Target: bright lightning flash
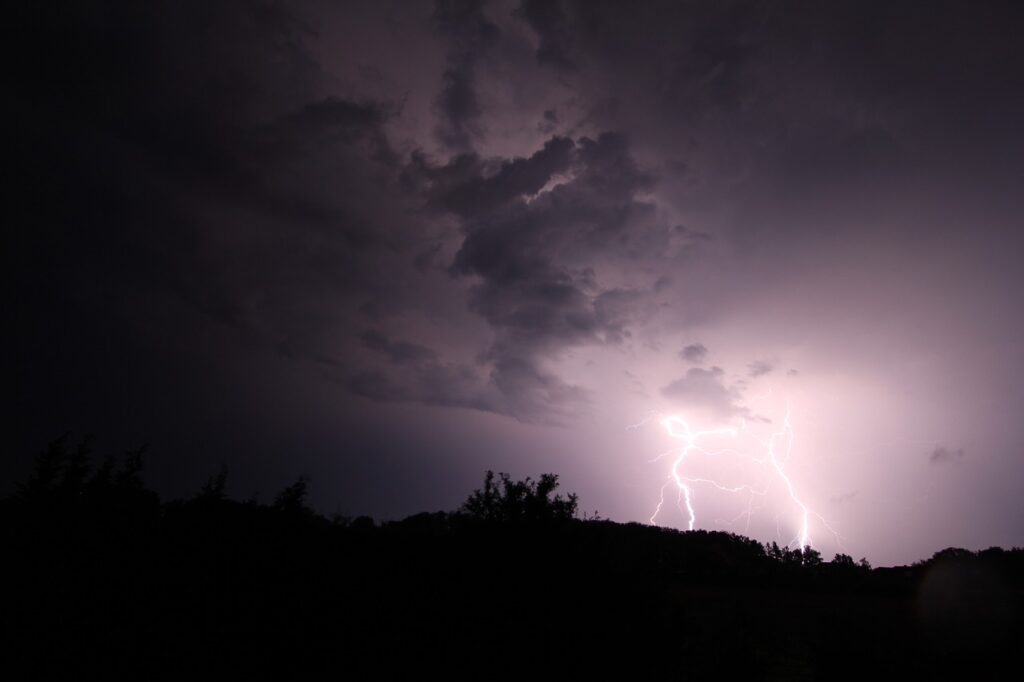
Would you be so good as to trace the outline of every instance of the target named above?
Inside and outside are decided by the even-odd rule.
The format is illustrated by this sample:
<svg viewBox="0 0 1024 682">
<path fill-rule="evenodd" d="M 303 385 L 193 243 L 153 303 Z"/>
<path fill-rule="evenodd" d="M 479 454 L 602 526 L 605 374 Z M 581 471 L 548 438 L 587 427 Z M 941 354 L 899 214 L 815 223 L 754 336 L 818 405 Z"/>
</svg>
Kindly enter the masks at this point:
<svg viewBox="0 0 1024 682">
<path fill-rule="evenodd" d="M 692 450 L 699 449 L 697 441 L 703 437 L 722 435 L 735 436 L 737 432 L 735 428 L 723 428 L 698 432 L 692 431 L 688 424 L 679 417 L 672 416 L 664 419 L 660 422 L 673 437 L 679 438 L 684 441 L 683 447 L 678 451 L 671 470 L 671 477 L 661 489 L 661 498 L 654 513 L 650 519 L 651 524 L 656 524 L 655 519 L 664 504 L 664 490 L 670 483 L 674 481 L 685 504 L 689 517 L 689 530 L 693 530 L 696 517 L 692 504 L 691 490 L 686 481 L 681 475 L 680 470 L 681 465 Z"/>
<path fill-rule="evenodd" d="M 790 418 L 791 414 L 790 407 L 787 403 L 785 416 L 781 430 L 772 434 L 768 442 L 768 450 L 769 460 L 775 472 L 784 483 L 789 496 L 801 511 L 801 520 L 798 538 L 798 546 L 801 551 L 810 544 L 808 519 L 809 511 L 805 504 L 796 496 L 792 482 L 788 475 L 783 470 L 791 455 L 794 436 Z M 777 439 L 785 439 L 785 458 L 781 463 L 777 457 L 775 445 Z"/>
<path fill-rule="evenodd" d="M 746 511 L 737 518 L 747 517 L 748 531 L 751 516 L 753 512 L 752 501 L 754 495 L 762 496 L 767 495 L 773 478 L 781 481 L 791 502 L 799 511 L 799 532 L 787 545 L 795 545 L 802 551 L 811 544 L 810 529 L 810 517 L 814 516 L 831 532 L 841 547 L 841 543 L 838 535 L 821 516 L 810 510 L 797 494 L 792 480 L 785 470 L 792 453 L 794 438 L 790 406 L 787 401 L 785 416 L 780 428 L 772 434 L 765 444 L 767 455 L 761 458 L 750 457 L 754 462 L 766 466 L 771 475 L 763 487 L 755 487 L 750 485 L 726 486 L 712 479 L 687 477 L 682 472 L 683 464 L 692 453 L 696 452 L 710 455 L 724 454 L 725 450 L 715 452 L 707 450 L 700 445 L 703 441 L 724 436 L 735 437 L 739 431 L 735 428 L 724 427 L 700 431 L 693 430 L 683 418 L 676 416 L 665 417 L 660 423 L 672 437 L 682 441 L 682 447 L 659 456 L 655 461 L 668 454 L 675 455 L 669 477 L 662 487 L 659 502 L 650 519 L 651 524 L 657 525 L 656 520 L 664 505 L 666 488 L 674 483 L 677 489 L 677 502 L 681 511 L 684 506 L 688 517 L 688 529 L 693 531 L 696 521 L 696 514 L 693 504 L 693 484 L 708 484 L 721 491 L 732 493 L 746 492 L 750 495 Z"/>
</svg>

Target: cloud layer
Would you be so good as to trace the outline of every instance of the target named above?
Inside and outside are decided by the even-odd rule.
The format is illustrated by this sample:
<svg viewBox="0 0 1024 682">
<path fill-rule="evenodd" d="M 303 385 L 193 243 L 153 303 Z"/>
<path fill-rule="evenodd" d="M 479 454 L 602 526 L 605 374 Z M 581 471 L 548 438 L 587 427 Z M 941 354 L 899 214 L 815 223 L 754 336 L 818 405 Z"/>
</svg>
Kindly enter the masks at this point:
<svg viewBox="0 0 1024 682">
<path fill-rule="evenodd" d="M 792 405 L 803 449 L 791 464 L 823 509 L 857 489 L 856 507 L 905 518 L 921 545 L 1020 541 L 1021 523 L 1002 510 L 1019 491 L 1021 435 L 1014 410 L 1022 399 L 1019 301 L 1024 143 L 1020 11 L 1015 4 L 811 3 L 788 9 L 762 3 L 435 2 L 272 3 L 238 0 L 219 4 L 106 2 L 49 10 L 27 6 L 11 10 L 12 47 L 20 59 L 11 88 L 13 190 L 10 352 L 17 448 L 29 454 L 58 431 L 121 429 L 193 455 L 157 461 L 157 475 L 171 488 L 204 479 L 214 459 L 254 470 L 253 489 L 301 464 L 371 513 L 398 514 L 414 503 L 443 505 L 479 471 L 508 463 L 558 469 L 618 519 L 643 519 L 660 472 L 634 467 L 633 452 L 659 447 L 617 427 L 649 412 L 686 411 L 715 423 L 774 425 Z M 984 538 L 948 526 L 941 539 L 926 513 L 909 513 L 900 499 L 937 492 L 989 500 L 975 521 Z M 863 537 L 882 556 L 897 556 L 910 546 L 876 521 L 845 511 L 846 534 Z M 965 444 L 936 447 L 924 461 L 920 442 Z M 28 456 L 0 472 L 11 480 Z"/>
</svg>

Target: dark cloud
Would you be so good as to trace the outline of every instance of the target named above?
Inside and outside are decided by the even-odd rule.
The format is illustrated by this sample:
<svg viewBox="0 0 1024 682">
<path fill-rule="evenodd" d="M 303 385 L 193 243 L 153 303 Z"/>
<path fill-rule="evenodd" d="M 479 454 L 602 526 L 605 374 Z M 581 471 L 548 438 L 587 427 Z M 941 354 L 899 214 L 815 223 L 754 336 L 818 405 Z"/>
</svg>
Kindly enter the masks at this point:
<svg viewBox="0 0 1024 682">
<path fill-rule="evenodd" d="M 559 2 L 543 0 L 523 0 L 515 14 L 527 23 L 540 40 L 535 55 L 540 64 L 563 70 L 573 70 L 578 67 L 570 55 L 573 48 L 574 33 L 568 17 Z"/>
<path fill-rule="evenodd" d="M 511 201 L 534 195 L 544 187 L 554 175 L 568 170 L 574 149 L 572 141 L 565 138 L 553 137 L 542 148 L 529 157 L 485 162 L 474 154 L 459 155 L 444 166 L 433 167 L 421 154 L 414 154 L 410 166 L 410 174 L 427 182 L 426 194 L 432 206 L 469 218 L 494 211 Z"/>
<path fill-rule="evenodd" d="M 297 330 L 281 328 L 296 296 L 331 279 L 341 289 L 362 277 L 355 255 L 383 238 L 358 204 L 372 198 L 394 159 L 382 127 L 391 114 L 380 104 L 315 95 L 322 75 L 304 45 L 310 34 L 293 13 L 260 4 L 225 3 L 213 8 L 113 2 L 24 18 L 24 40 L 50 33 L 62 35 L 62 49 L 77 57 L 46 59 L 32 79 L 18 81 L 27 136 L 15 152 L 23 161 L 27 184 L 64 199 L 58 203 L 39 195 L 29 218 L 46 226 L 24 244 L 36 257 L 28 277 L 40 277 L 40 270 L 69 273 L 113 287 L 131 286 L 143 291 L 168 291 L 213 319 L 263 335 L 274 345 Z M 187 33 L 188 49 L 171 49 Z M 343 194 L 326 186 L 340 184 L 351 190 Z M 48 178 L 48 183 L 33 183 L 32 177 Z"/>
<path fill-rule="evenodd" d="M 1024 74 L 1024 64 L 1008 26 L 1020 25 L 1021 12 L 1009 2 L 985 2 L 983 11 L 958 3 L 944 3 L 925 19 L 913 3 L 868 6 L 852 0 L 807 6 L 790 13 L 759 2 L 717 3 L 653 2 L 639 10 L 630 4 L 575 1 L 551 6 L 535 21 L 539 38 L 558 27 L 559 45 L 572 45 L 572 60 L 586 76 L 573 80 L 592 103 L 591 115 L 606 126 L 626 127 L 659 149 L 659 153 L 685 164 L 685 193 L 694 202 L 722 201 L 738 192 L 754 213 L 750 230 L 764 229 L 755 216 L 767 210 L 753 201 L 774 204 L 796 200 L 828 202 L 828 193 L 862 183 L 884 182 L 880 177 L 911 167 L 921 144 L 933 149 L 945 146 L 946 154 L 962 162 L 981 146 L 1006 145 L 1020 152 L 1024 138 L 1009 122 L 1024 112 L 1024 98 L 1005 94 Z M 1007 161 L 1014 152 L 996 154 Z"/>
<path fill-rule="evenodd" d="M 360 338 L 364 347 L 386 360 L 386 364 L 353 369 L 327 373 L 330 379 L 345 386 L 355 394 L 379 402 L 409 402 L 440 407 L 458 407 L 509 415 L 525 421 L 560 424 L 575 415 L 589 403 L 586 389 L 568 384 L 543 366 L 545 356 L 529 346 L 504 346 L 500 341 L 482 354 L 475 365 L 442 361 L 433 350 L 416 343 L 395 340 L 376 330 L 367 330 Z"/>
<path fill-rule="evenodd" d="M 567 383 L 555 373 L 543 367 L 543 357 L 507 345 L 497 344 L 489 350 L 485 357 L 493 363 L 491 380 L 502 396 L 503 412 L 524 420 L 552 424 L 564 424 L 566 420 L 575 417 L 589 403 L 590 393 L 584 388 Z"/>
<path fill-rule="evenodd" d="M 748 364 L 748 376 L 755 378 L 769 374 L 774 370 L 774 366 L 772 363 L 762 360 L 758 360 Z"/>
<path fill-rule="evenodd" d="M 302 130 L 311 130 L 315 132 L 336 130 L 342 134 L 347 135 L 379 125 L 384 121 L 384 116 L 380 108 L 371 104 L 349 102 L 332 96 L 306 105 L 296 112 L 283 117 L 282 122 Z"/>
<path fill-rule="evenodd" d="M 653 186 L 653 177 L 639 169 L 629 154 L 627 140 L 620 134 L 606 133 L 595 139 L 585 137 L 575 141 L 555 136 L 527 158 L 484 159 L 473 153 L 459 154 L 443 164 L 434 164 L 425 154 L 414 152 L 402 173 L 402 184 L 413 196 L 420 197 L 430 211 L 450 214 L 458 219 L 464 236 L 449 269 L 457 278 L 470 281 L 468 304 L 493 330 L 496 338 L 478 358 L 490 371 L 478 391 L 492 396 L 487 400 L 460 401 L 531 420 L 566 416 L 587 405 L 587 390 L 567 384 L 545 366 L 573 347 L 592 344 L 620 345 L 630 338 L 629 324 L 641 312 L 652 290 L 600 286 L 591 259 L 625 255 L 640 258 L 652 250 L 661 250 L 666 230 L 653 220 L 650 207 L 637 199 L 636 194 Z M 393 377 L 363 372 L 350 385 L 358 394 L 374 398 L 430 402 L 431 391 L 397 391 Z M 440 243 L 428 244 L 413 260 L 421 273 L 439 258 Z M 363 341 L 386 353 L 394 349 L 378 338 L 363 336 Z M 467 374 L 459 374 L 460 384 L 468 384 Z"/>
<path fill-rule="evenodd" d="M 389 358 L 392 363 L 400 365 L 421 364 L 435 360 L 436 354 L 431 350 L 421 345 L 403 341 L 394 341 L 377 330 L 368 330 L 361 335 L 362 343 L 368 348 L 382 353 Z"/>
<path fill-rule="evenodd" d="M 682 406 L 704 411 L 723 419 L 747 415 L 749 411 L 741 404 L 741 394 L 738 388 L 726 386 L 724 382 L 725 376 L 724 370 L 718 367 L 706 369 L 696 367 L 688 370 L 683 377 L 672 382 L 661 389 L 662 394 Z"/>
<path fill-rule="evenodd" d="M 582 404 L 586 391 L 564 384 L 542 366 L 575 345 L 620 343 L 629 336 L 628 324 L 645 292 L 618 288 L 601 289 L 594 283 L 592 270 L 580 267 L 590 259 L 629 249 L 639 229 L 650 230 L 648 207 L 637 200 L 636 194 L 652 185 L 652 178 L 638 169 L 628 152 L 628 143 L 622 135 L 605 134 L 596 139 L 582 138 L 576 142 L 554 137 L 531 157 L 500 163 L 493 175 L 484 178 L 480 161 L 464 155 L 445 167 L 431 168 L 420 158 L 418 172 L 431 180 L 426 194 L 438 205 L 462 217 L 465 237 L 452 266 L 453 274 L 481 278 L 470 290 L 470 307 L 490 324 L 498 338 L 483 357 L 493 365 L 492 380 L 519 410 L 530 402 L 554 411 L 567 403 Z M 542 189 L 556 173 L 566 173 L 566 179 L 528 202 L 525 197 Z"/>
<path fill-rule="evenodd" d="M 941 464 L 951 462 L 959 459 L 965 456 L 965 450 L 962 448 L 953 449 L 945 446 L 937 446 L 929 455 L 929 461 L 933 464 Z"/>
<path fill-rule="evenodd" d="M 543 112 L 542 121 L 538 123 L 537 130 L 544 134 L 550 134 L 557 129 L 559 121 L 556 109 L 548 109 Z"/>
<path fill-rule="evenodd" d="M 706 361 L 708 354 L 708 349 L 703 343 L 699 343 L 690 344 L 684 347 L 679 354 L 680 358 L 692 364 L 702 364 Z"/>
<path fill-rule="evenodd" d="M 475 83 L 477 63 L 500 34 L 499 28 L 484 15 L 484 0 L 435 0 L 434 21 L 438 31 L 448 42 L 447 66 L 442 77 L 442 89 L 436 100 L 436 106 L 441 118 L 437 131 L 438 138 L 445 146 L 458 151 L 472 150 L 474 138 L 482 133 L 477 123 L 482 111 Z"/>
<path fill-rule="evenodd" d="M 360 142 L 367 144 L 369 158 L 390 166 L 397 164 L 398 160 L 383 129 L 383 125 L 392 114 L 385 105 L 373 102 L 354 102 L 331 96 L 305 105 L 298 110 L 281 117 L 267 132 L 268 137 L 285 154 L 294 154 L 305 150 L 306 145 L 322 145 L 326 142 L 338 142 L 349 145 Z"/>
<path fill-rule="evenodd" d="M 492 392 L 485 391 L 483 382 L 474 368 L 464 365 L 439 363 L 434 360 L 387 369 L 377 368 L 351 371 L 344 379 L 336 379 L 334 374 L 327 375 L 330 380 L 343 385 L 354 394 L 373 401 L 385 403 L 398 402 L 414 403 L 438 407 L 463 408 L 491 412 L 499 411 L 500 406 Z"/>
<path fill-rule="evenodd" d="M 330 381 L 344 386 L 353 393 L 376 402 L 405 402 L 442 407 L 452 407 L 503 413 L 511 412 L 502 394 L 481 375 L 477 367 L 469 364 L 442 360 L 435 351 L 420 344 L 394 339 L 378 330 L 367 330 L 360 337 L 363 347 L 384 358 L 383 365 L 375 362 L 335 364 L 324 374 Z"/>
<path fill-rule="evenodd" d="M 429 426 L 407 431 L 417 446 L 451 435 L 475 475 L 495 448 L 483 426 L 498 416 L 575 426 L 581 447 L 591 447 L 580 412 L 648 408 L 651 396 L 606 390 L 609 379 L 650 382 L 679 349 L 668 341 L 706 333 L 745 358 L 772 358 L 725 371 L 709 367 L 707 348 L 694 342 L 679 353 L 690 371 L 662 388 L 662 398 L 722 418 L 760 419 L 743 407 L 744 382 L 801 358 L 800 389 L 813 392 L 824 374 L 905 395 L 929 395 L 878 421 L 972 424 L 983 439 L 977 457 L 1008 451 L 1016 433 L 995 406 L 1020 404 L 1011 339 L 1019 337 L 1019 185 L 1024 173 L 1024 64 L 1019 45 L 1021 9 L 1016 3 L 806 3 L 789 12 L 769 3 L 589 2 L 286 3 L 247 1 L 104 2 L 13 5 L 5 17 L 14 65 L 8 88 L 11 247 L 8 357 L 19 450 L 29 454 L 65 428 L 116 433 L 177 445 L 193 462 L 167 458 L 161 476 L 192 483 L 210 474 L 206 463 L 231 452 L 240 473 L 258 462 L 290 467 L 286 453 L 321 450 L 310 471 L 357 470 L 389 483 L 399 468 L 379 454 L 398 414 L 411 421 L 429 412 Z M 988 409 L 946 405 L 928 370 L 932 361 Z M 353 484 L 348 490 L 382 509 L 409 498 Z M 960 461 L 966 452 L 942 445 L 928 456 L 936 465 Z M 854 414 L 825 408 L 815 419 L 821 430 Z M 442 445 L 424 446 L 424 468 L 444 458 Z M 397 409 L 394 402 L 449 409 Z"/>
<path fill-rule="evenodd" d="M 411 343 L 350 338 L 348 330 L 367 326 L 359 307 L 369 301 L 390 314 L 418 304 L 408 283 L 420 276 L 399 266 L 412 260 L 424 222 L 406 211 L 398 184 L 398 158 L 384 129 L 400 109 L 392 103 L 350 93 L 324 94 L 325 73 L 307 47 L 314 36 L 295 8 L 249 2 L 148 4 L 105 2 L 46 11 L 25 6 L 11 16 L 19 54 L 38 56 L 11 84 L 21 136 L 8 152 L 20 170 L 16 217 L 20 258 L 8 272 L 20 296 L 12 313 L 18 323 L 16 383 L 25 406 L 36 405 L 18 437 L 27 454 L 57 431 L 79 428 L 118 437 L 162 440 L 163 447 L 183 447 L 182 457 L 211 458 L 230 430 L 237 440 L 232 450 L 270 457 L 271 433 L 293 429 L 295 420 L 278 409 L 259 408 L 259 402 L 284 390 L 272 367 L 281 360 L 337 381 L 355 372 L 356 357 L 393 383 L 355 382 L 362 392 L 385 397 L 391 384 L 412 383 L 400 392 L 415 400 L 488 409 L 488 397 L 472 393 L 484 383 L 469 365 L 448 365 Z M 196 472 L 184 464 L 163 476 L 178 483 Z M 125 402 L 121 389 L 148 398 Z M 71 325 L 80 328 L 74 343 L 66 342 Z"/>
</svg>

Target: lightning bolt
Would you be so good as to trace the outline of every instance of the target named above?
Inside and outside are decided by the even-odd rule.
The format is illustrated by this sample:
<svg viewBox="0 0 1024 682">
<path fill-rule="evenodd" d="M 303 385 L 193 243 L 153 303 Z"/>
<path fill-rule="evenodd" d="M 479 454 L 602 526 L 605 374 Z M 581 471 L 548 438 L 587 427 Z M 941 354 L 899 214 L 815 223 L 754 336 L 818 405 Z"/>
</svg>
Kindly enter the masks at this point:
<svg viewBox="0 0 1024 682">
<path fill-rule="evenodd" d="M 784 419 L 778 429 L 763 443 L 767 452 L 762 458 L 741 454 L 733 450 L 708 451 L 700 445 L 704 439 L 725 436 L 736 437 L 738 430 L 732 427 L 722 427 L 708 430 L 696 431 L 680 416 L 671 416 L 661 419 L 660 423 L 671 437 L 682 440 L 682 447 L 662 454 L 650 461 L 656 461 L 670 454 L 675 455 L 668 478 L 661 488 L 659 501 L 650 519 L 651 525 L 658 525 L 656 520 L 664 506 L 666 489 L 674 483 L 677 490 L 677 504 L 682 512 L 684 506 L 688 519 L 688 530 L 693 530 L 696 523 L 696 512 L 693 505 L 693 485 L 708 485 L 726 493 L 748 493 L 747 508 L 734 521 L 746 517 L 746 528 L 749 533 L 750 521 L 754 511 L 753 497 L 767 495 L 773 480 L 781 481 L 790 501 L 798 509 L 799 527 L 797 534 L 786 546 L 795 546 L 802 551 L 812 543 L 810 532 L 811 518 L 817 519 L 835 538 L 837 545 L 842 547 L 841 536 L 818 514 L 809 508 L 797 494 L 793 481 L 786 471 L 786 466 L 792 455 L 795 436 L 791 418 L 791 406 L 787 400 Z M 711 455 L 720 455 L 727 452 L 746 457 L 759 464 L 766 466 L 770 474 L 769 480 L 760 487 L 748 484 L 733 486 L 724 485 L 713 479 L 683 476 L 683 463 L 695 452 Z M 748 428 L 744 420 L 743 429 Z"/>
<path fill-rule="evenodd" d="M 737 429 L 729 427 L 705 431 L 692 431 L 689 425 L 680 417 L 670 416 L 660 422 L 672 436 L 684 440 L 684 447 L 677 451 L 677 456 L 672 465 L 670 478 L 662 487 L 660 500 L 655 511 L 650 518 L 651 525 L 657 525 L 655 520 L 664 503 L 664 492 L 666 487 L 674 481 L 678 489 L 678 495 L 684 500 L 689 518 L 688 529 L 692 531 L 694 527 L 696 516 L 692 503 L 690 488 L 680 472 L 680 468 L 683 462 L 693 449 L 699 449 L 698 440 L 704 437 L 723 435 L 736 436 Z"/>
<path fill-rule="evenodd" d="M 798 546 L 801 551 L 810 544 L 809 529 L 809 511 L 807 507 L 796 495 L 792 481 L 785 472 L 784 467 L 791 457 L 794 434 L 791 423 L 791 408 L 787 400 L 785 416 L 781 429 L 770 436 L 768 443 L 768 450 L 769 460 L 775 472 L 784 483 L 789 496 L 800 510 L 801 514 L 800 530 L 798 536 Z M 785 439 L 785 460 L 780 462 L 776 454 L 775 444 L 777 439 Z"/>
</svg>

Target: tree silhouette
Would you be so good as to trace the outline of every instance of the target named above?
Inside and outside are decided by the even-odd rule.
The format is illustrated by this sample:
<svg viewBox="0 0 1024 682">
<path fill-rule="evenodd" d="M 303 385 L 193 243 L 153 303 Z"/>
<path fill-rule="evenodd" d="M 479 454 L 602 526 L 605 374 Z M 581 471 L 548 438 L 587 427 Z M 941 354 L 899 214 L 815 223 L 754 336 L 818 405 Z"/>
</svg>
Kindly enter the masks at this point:
<svg viewBox="0 0 1024 682">
<path fill-rule="evenodd" d="M 576 517 L 578 501 L 574 492 L 564 497 L 560 494 L 552 495 L 558 486 L 558 476 L 550 473 L 542 474 L 539 480 L 535 481 L 528 477 L 520 481 L 514 481 L 508 473 L 499 473 L 496 479 L 494 471 L 487 470 L 483 488 L 475 490 L 464 503 L 461 510 L 472 518 L 484 521 L 543 521 L 572 519 Z"/>
<path fill-rule="evenodd" d="M 856 564 L 852 556 L 842 553 L 837 553 L 832 560 L 831 564 L 838 566 L 853 568 Z"/>
<path fill-rule="evenodd" d="M 18 486 L 18 496 L 23 499 L 29 499 L 33 500 L 45 497 L 54 492 L 57 487 L 65 467 L 67 456 L 67 440 L 71 434 L 65 433 L 49 443 L 46 448 L 38 453 L 34 460 L 33 470 L 25 482 Z"/>
<path fill-rule="evenodd" d="M 209 501 L 222 501 L 225 497 L 228 472 L 226 466 L 222 465 L 216 476 L 211 476 L 203 486 L 197 496 L 197 499 Z"/>
<path fill-rule="evenodd" d="M 295 482 L 281 491 L 275 498 L 273 506 L 277 509 L 282 511 L 291 513 L 312 514 L 313 512 L 305 503 L 308 490 L 308 478 L 305 476 L 300 476 Z"/>
<path fill-rule="evenodd" d="M 127 452 L 123 461 L 121 469 L 116 475 L 115 480 L 116 485 L 121 488 L 131 490 L 141 491 L 145 488 L 141 478 L 141 473 L 143 469 L 143 456 L 148 446 L 143 445 Z"/>
<path fill-rule="evenodd" d="M 819 566 L 822 562 L 822 556 L 820 552 L 809 546 L 806 546 L 800 552 L 802 565 L 810 567 L 814 567 Z"/>
<path fill-rule="evenodd" d="M 83 492 L 91 469 L 92 435 L 86 435 L 79 443 L 75 451 L 68 459 L 64 468 L 60 484 L 61 495 L 65 497 L 79 497 Z"/>
</svg>

